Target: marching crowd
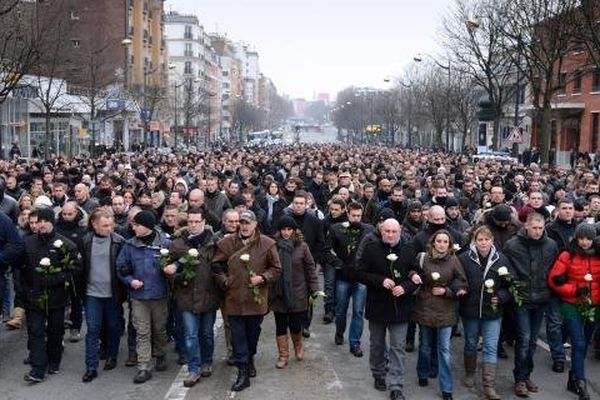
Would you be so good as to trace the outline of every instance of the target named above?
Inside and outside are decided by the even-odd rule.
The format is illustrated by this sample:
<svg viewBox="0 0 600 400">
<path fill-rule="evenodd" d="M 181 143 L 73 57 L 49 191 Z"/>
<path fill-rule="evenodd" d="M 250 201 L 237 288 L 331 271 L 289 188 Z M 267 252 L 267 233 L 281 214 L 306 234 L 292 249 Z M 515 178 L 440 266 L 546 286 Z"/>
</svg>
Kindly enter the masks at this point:
<svg viewBox="0 0 600 400">
<path fill-rule="evenodd" d="M 582 162 L 568 169 L 529 162 L 508 164 L 492 160 L 472 161 L 467 155 L 371 146 L 346 146 L 330 144 L 239 148 L 166 155 L 149 151 L 133 154 L 105 153 L 94 159 L 82 157 L 0 161 L 0 296 L 8 329 L 27 329 L 30 371 L 23 378 L 34 385 L 60 370 L 66 322 L 70 341 L 79 341 L 85 318 L 85 355 L 83 383 L 97 378 L 101 358 L 106 372 L 117 366 L 121 336 L 126 333 L 128 353 L 125 365 L 138 368 L 133 380 L 140 385 L 167 368 L 167 340 L 173 339 L 181 364 L 188 364 L 184 385 L 190 387 L 213 374 L 214 328 L 217 310 L 223 317 L 229 364 L 238 367 L 232 391 L 245 390 L 257 373 L 254 360 L 264 317 L 272 310 L 276 325 L 277 369 L 287 368 L 291 349 L 297 361 L 304 359 L 303 339 L 309 338 L 314 306 L 324 304 L 323 323 L 334 325 L 333 341 L 340 346 L 347 342 L 351 355 L 363 357 L 361 341 L 365 318 L 369 329 L 369 365 L 376 391 L 389 391 L 391 400 L 404 399 L 406 354 L 416 351 L 418 386 L 426 386 L 437 377 L 442 399 L 452 399 L 455 380 L 450 343 L 453 336 L 464 336 L 462 385 L 473 389 L 479 370 L 485 399 L 501 399 L 496 387 L 498 358 L 507 358 L 506 347 L 514 347 L 514 393 L 522 398 L 542 390 L 533 382 L 533 357 L 543 322 L 556 374 L 568 370 L 567 388 L 582 400 L 589 399 L 585 371 L 587 346 L 593 344 L 594 356 L 600 359 L 600 329 L 596 329 L 600 299 L 600 191 L 598 171 Z M 571 365 L 566 365 L 565 347 L 571 350 Z M 319 287 L 318 273 L 323 274 L 323 289 Z"/>
</svg>

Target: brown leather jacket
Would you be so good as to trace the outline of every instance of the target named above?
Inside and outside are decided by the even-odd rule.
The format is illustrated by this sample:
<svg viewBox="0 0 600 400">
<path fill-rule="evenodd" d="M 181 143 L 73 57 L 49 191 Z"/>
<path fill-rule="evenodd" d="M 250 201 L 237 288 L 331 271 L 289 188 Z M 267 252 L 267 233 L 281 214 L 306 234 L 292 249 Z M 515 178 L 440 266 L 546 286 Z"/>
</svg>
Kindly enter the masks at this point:
<svg viewBox="0 0 600 400">
<path fill-rule="evenodd" d="M 268 291 L 269 285 L 277 280 L 281 271 L 281 266 L 275 240 L 257 232 L 245 245 L 238 234 L 232 234 L 217 242 L 217 249 L 213 261 L 213 271 L 218 286 L 225 291 L 225 299 L 224 306 L 226 314 L 237 316 L 264 315 L 268 312 Z M 249 286 L 251 269 L 256 274 L 264 277 L 266 282 L 258 286 L 260 293 L 260 303 L 255 301 L 253 293 Z M 249 262 L 242 261 L 241 256 L 249 254 Z"/>
</svg>

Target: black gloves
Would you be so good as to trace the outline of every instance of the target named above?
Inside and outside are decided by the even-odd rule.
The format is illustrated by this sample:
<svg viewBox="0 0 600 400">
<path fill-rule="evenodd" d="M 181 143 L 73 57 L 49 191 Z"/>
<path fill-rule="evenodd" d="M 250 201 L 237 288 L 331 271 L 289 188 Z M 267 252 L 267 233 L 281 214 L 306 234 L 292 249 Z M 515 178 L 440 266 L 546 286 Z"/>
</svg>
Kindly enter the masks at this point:
<svg viewBox="0 0 600 400">
<path fill-rule="evenodd" d="M 589 288 L 585 286 L 583 287 L 578 287 L 575 291 L 575 295 L 579 297 L 582 297 L 587 296 L 590 292 Z"/>
<path fill-rule="evenodd" d="M 553 281 L 555 285 L 560 286 L 566 284 L 568 279 L 565 273 L 564 275 L 557 275 L 552 278 Z"/>
</svg>

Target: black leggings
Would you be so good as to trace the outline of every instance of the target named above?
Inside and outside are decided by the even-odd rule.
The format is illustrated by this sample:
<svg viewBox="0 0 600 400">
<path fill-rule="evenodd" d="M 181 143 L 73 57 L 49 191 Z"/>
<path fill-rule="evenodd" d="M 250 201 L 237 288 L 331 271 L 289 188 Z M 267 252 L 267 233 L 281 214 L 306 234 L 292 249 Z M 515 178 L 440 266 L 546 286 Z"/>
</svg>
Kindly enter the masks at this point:
<svg viewBox="0 0 600 400">
<path fill-rule="evenodd" d="M 279 336 L 287 335 L 288 327 L 291 334 L 301 334 L 302 328 L 306 313 L 305 312 L 293 313 L 282 313 L 274 312 L 276 327 L 276 335 Z"/>
</svg>

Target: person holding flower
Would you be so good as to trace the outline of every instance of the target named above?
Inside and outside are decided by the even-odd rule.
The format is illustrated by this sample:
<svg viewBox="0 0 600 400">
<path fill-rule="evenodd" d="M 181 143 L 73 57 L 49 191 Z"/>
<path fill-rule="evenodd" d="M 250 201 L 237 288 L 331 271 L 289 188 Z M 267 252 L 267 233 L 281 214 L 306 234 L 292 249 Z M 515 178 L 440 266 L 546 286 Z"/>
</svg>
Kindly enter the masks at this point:
<svg viewBox="0 0 600 400">
<path fill-rule="evenodd" d="M 562 303 L 560 307 L 566 329 L 571 341 L 571 366 L 567 386 L 568 390 L 578 395 L 580 400 L 590 400 L 585 375 L 585 360 L 587 348 L 594 331 L 595 323 L 600 315 L 597 310 L 600 303 L 600 256 L 594 248 L 593 241 L 597 235 L 593 224 L 582 224 L 577 227 L 569 250 L 563 251 L 555 262 L 550 271 L 547 282 L 550 287 L 560 298 Z"/>
<path fill-rule="evenodd" d="M 187 227 L 178 232 L 169 249 L 174 268 L 165 268 L 174 281 L 174 296 L 177 306 L 182 313 L 188 374 L 183 383 L 185 387 L 193 387 L 203 377 L 211 376 L 214 348 L 214 326 L 216 318 L 216 312 L 220 304 L 221 296 L 212 275 L 211 265 L 215 250 L 215 236 L 211 229 L 207 227 L 203 209 L 198 208 L 190 208 L 187 212 Z"/>
<path fill-rule="evenodd" d="M 118 276 L 122 282 L 128 286 L 131 300 L 133 324 L 136 331 L 137 366 L 138 370 L 133 380 L 138 385 L 151 379 L 150 364 L 152 357 L 156 357 L 155 370 L 161 372 L 167 370 L 166 351 L 166 344 L 167 340 L 166 325 L 168 313 L 168 289 L 165 274 L 170 272 L 167 268 L 168 252 L 170 242 L 160 230 L 156 229 L 157 222 L 153 212 L 147 210 L 143 210 L 134 215 L 131 225 L 135 236 L 125 242 L 117 258 L 116 264 Z"/>
<path fill-rule="evenodd" d="M 437 342 L 439 383 L 443 399 L 448 400 L 452 399 L 453 386 L 452 379 L 450 341 L 452 328 L 457 322 L 457 311 L 456 302 L 459 297 L 465 295 L 468 287 L 466 278 L 462 265 L 454 254 L 455 250 L 452 235 L 444 229 L 434 232 L 429 241 L 427 252 L 419 254 L 416 270 L 423 281 L 423 285 L 417 295 L 412 317 L 420 326 L 420 337 L 417 367 L 418 371 L 428 371 L 433 347 L 432 343 L 433 337 L 437 332 Z M 427 375 L 419 375 L 419 383 L 422 387 L 427 385 Z"/>
<path fill-rule="evenodd" d="M 25 258 L 21 273 L 21 280 L 25 297 L 25 304 L 28 338 L 29 358 L 32 370 L 23 377 L 30 384 L 42 382 L 46 373 L 55 374 L 59 372 L 63 351 L 64 321 L 65 307 L 68 297 L 68 288 L 79 274 L 81 266 L 79 253 L 75 244 L 65 237 L 57 233 L 54 227 L 55 221 L 55 214 L 51 208 L 34 209 L 29 216 L 37 219 L 33 228 L 36 233 L 25 238 Z"/>
<path fill-rule="evenodd" d="M 537 338 L 551 294 L 547 281 L 549 270 L 557 258 L 558 250 L 556 243 L 548 237 L 545 231 L 545 221 L 542 215 L 535 213 L 530 213 L 527 218 L 524 228 L 513 238 L 508 241 L 503 249 L 505 256 L 510 260 L 515 272 L 515 279 L 522 283 L 520 292 L 522 299 L 521 304 L 516 304 L 515 312 L 516 332 L 515 357 L 515 366 L 513 372 L 515 382 L 514 391 L 518 397 L 528 397 L 530 392 L 535 393 L 539 391 L 538 387 L 531 379 L 531 375 L 534 365 L 533 358 L 537 345 Z"/>
<path fill-rule="evenodd" d="M 245 211 L 240 214 L 240 223 L 238 233 L 230 235 L 217 242 L 217 247 L 212 267 L 218 285 L 225 293 L 224 307 L 229 319 L 234 358 L 238 371 L 236 381 L 230 390 L 235 391 L 240 391 L 250 386 L 249 378 L 256 376 L 256 369 L 254 365 L 254 358 L 261 330 L 261 324 L 265 315 L 268 311 L 268 292 L 269 285 L 277 280 L 281 271 L 281 265 L 275 240 L 261 234 L 257 227 L 258 223 L 255 214 L 251 211 Z"/>
<path fill-rule="evenodd" d="M 472 236 L 472 242 L 468 251 L 460 255 L 459 259 L 466 275 L 469 292 L 460 299 L 459 313 L 462 319 L 465 337 L 464 356 L 465 377 L 463 382 L 466 387 L 471 388 L 475 386 L 475 375 L 477 363 L 477 349 L 480 336 L 483 340 L 482 363 L 482 373 L 484 394 L 487 400 L 496 400 L 501 399 L 496 391 L 497 350 L 500 333 L 503 310 L 503 306 L 512 299 L 508 288 L 509 280 L 505 278 L 508 274 L 514 274 L 507 258 L 497 250 L 494 244 L 494 237 L 490 229 L 484 225 L 476 229 Z"/>
<path fill-rule="evenodd" d="M 303 241 L 303 237 L 294 219 L 288 216 L 282 216 L 277 223 L 278 232 L 275 236 L 282 270 L 278 279 L 272 286 L 270 290 L 270 307 L 274 312 L 276 328 L 276 338 L 279 356 L 276 364 L 276 368 L 283 368 L 287 365 L 289 357 L 288 330 L 292 339 L 296 359 L 301 362 L 303 358 L 302 329 L 304 317 L 309 305 L 308 299 L 310 294 L 314 300 L 317 296 L 319 286 L 315 263 L 307 244 Z"/>
<path fill-rule="evenodd" d="M 407 328 L 413 301 L 413 294 L 421 281 L 419 276 L 411 272 L 411 266 L 414 259 L 414 252 L 412 243 L 401 241 L 401 226 L 394 217 L 384 220 L 379 226 L 380 235 L 371 235 L 361 242 L 356 254 L 356 276 L 358 281 L 366 285 L 367 289 L 365 317 L 369 322 L 370 340 L 369 364 L 374 381 L 374 388 L 379 391 L 387 391 L 386 374 L 389 380 L 390 398 L 394 400 L 405 400 L 403 393 L 405 370 L 405 352 L 404 347 Z M 389 367 L 386 371 L 386 335 L 389 335 Z"/>
</svg>

